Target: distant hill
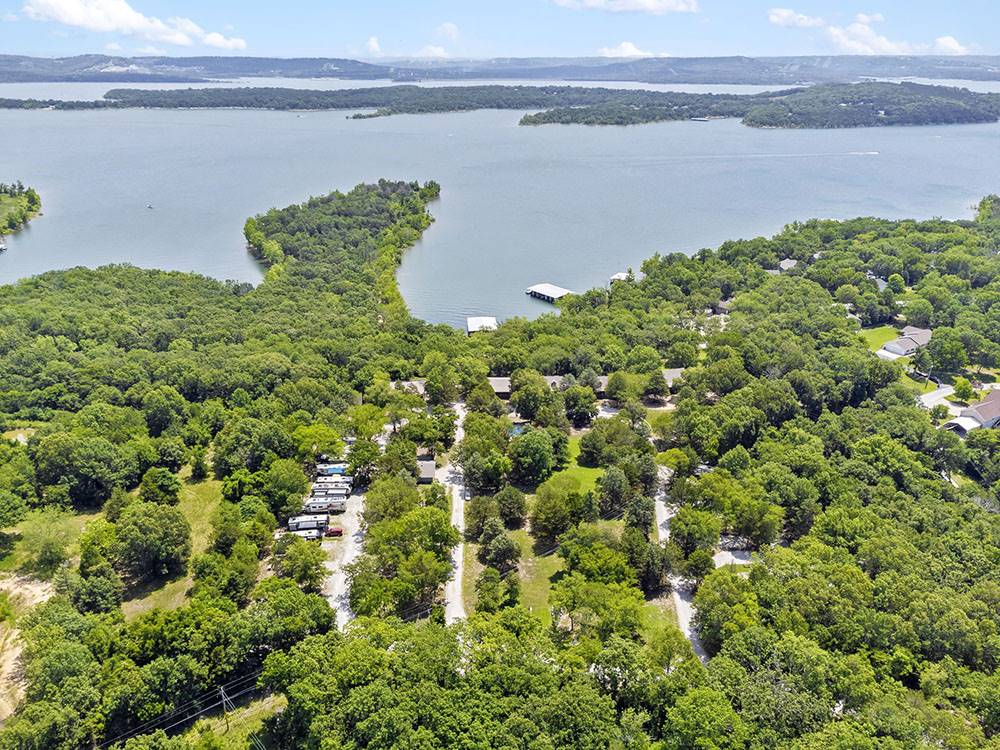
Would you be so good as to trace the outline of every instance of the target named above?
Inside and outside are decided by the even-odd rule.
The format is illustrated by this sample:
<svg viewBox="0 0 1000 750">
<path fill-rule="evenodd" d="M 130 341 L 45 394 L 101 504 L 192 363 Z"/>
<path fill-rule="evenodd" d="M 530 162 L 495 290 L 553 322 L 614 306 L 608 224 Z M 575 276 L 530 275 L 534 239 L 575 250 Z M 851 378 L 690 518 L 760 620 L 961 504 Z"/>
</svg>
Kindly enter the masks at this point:
<svg viewBox="0 0 1000 750">
<path fill-rule="evenodd" d="M 130 57 L 99 55 L 85 55 L 63 58 L 41 58 L 0 54 L 0 82 L 29 81 L 137 81 L 194 82 L 216 78 L 271 77 L 373 79 L 471 79 L 475 78 L 622 81 L 655 83 L 778 84 L 850 82 L 868 78 L 900 78 L 913 77 L 941 79 L 1000 80 L 1000 56 L 901 56 L 717 57 L 619 59 L 597 58 L 498 58 L 486 60 L 396 60 L 377 64 L 339 58 L 279 58 L 222 56 L 210 57 Z"/>
<path fill-rule="evenodd" d="M 220 78 L 251 77 L 288 77 L 303 78 L 314 77 L 376 79 L 391 76 L 388 68 L 348 59 L 328 58 L 191 57 L 125 57 L 101 55 L 85 55 L 63 58 L 42 58 L 8 55 L 0 55 L 0 82 L 49 81 L 123 82 L 146 81 L 177 82 L 196 82 Z"/>
</svg>

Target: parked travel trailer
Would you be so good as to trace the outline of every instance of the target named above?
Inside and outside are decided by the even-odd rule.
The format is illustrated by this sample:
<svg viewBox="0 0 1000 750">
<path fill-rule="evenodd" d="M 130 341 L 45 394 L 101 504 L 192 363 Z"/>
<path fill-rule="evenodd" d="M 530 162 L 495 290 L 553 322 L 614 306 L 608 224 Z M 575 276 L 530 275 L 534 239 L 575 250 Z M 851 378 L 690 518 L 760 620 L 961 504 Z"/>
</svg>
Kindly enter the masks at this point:
<svg viewBox="0 0 1000 750">
<path fill-rule="evenodd" d="M 288 532 L 292 535 L 297 536 L 308 541 L 316 541 L 321 540 L 323 535 L 319 529 L 304 529 L 302 530 Z"/>
<path fill-rule="evenodd" d="M 346 497 L 351 494 L 351 490 L 350 486 L 342 485 L 319 485 L 313 487 L 311 494 L 317 497 Z"/>
<path fill-rule="evenodd" d="M 342 498 L 324 497 L 312 497 L 307 500 L 303 506 L 302 511 L 303 514 L 313 514 L 335 512 L 342 512 L 346 511 L 346 499 Z"/>
<path fill-rule="evenodd" d="M 329 518 L 327 514 L 306 514 L 289 518 L 288 523 L 288 529 L 293 532 L 303 530 L 323 530 L 328 526 Z"/>
<path fill-rule="evenodd" d="M 347 464 L 343 463 L 321 463 L 316 466 L 317 475 L 325 476 L 342 475 L 346 474 L 347 468 Z"/>
<path fill-rule="evenodd" d="M 315 484 L 326 485 L 349 485 L 353 484 L 353 477 L 342 475 L 337 476 L 320 476 L 315 479 Z"/>
</svg>

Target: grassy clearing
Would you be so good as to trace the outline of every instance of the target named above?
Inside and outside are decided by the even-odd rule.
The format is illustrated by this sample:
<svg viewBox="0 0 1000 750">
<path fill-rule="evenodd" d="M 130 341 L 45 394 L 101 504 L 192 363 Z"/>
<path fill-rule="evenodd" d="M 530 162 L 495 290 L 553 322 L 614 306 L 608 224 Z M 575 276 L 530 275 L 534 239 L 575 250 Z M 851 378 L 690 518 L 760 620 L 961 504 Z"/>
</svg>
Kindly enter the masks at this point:
<svg viewBox="0 0 1000 750">
<path fill-rule="evenodd" d="M 2 437 L 7 440 L 19 442 L 23 444 L 27 443 L 29 438 L 36 432 L 36 428 L 30 427 L 22 427 L 18 428 L 14 428 L 3 432 Z"/>
<path fill-rule="evenodd" d="M 0 533 L 0 572 L 20 572 L 30 573 L 26 568 L 28 561 L 28 555 L 21 535 L 22 523 L 5 532 Z M 67 554 L 72 562 L 79 557 L 79 538 L 84 528 L 90 521 L 103 516 L 103 511 L 67 515 L 65 522 L 68 544 Z"/>
<path fill-rule="evenodd" d="M 921 394 L 932 392 L 938 388 L 936 384 L 930 381 L 919 381 L 914 379 L 904 372 L 901 376 L 901 382 L 912 389 Z"/>
<path fill-rule="evenodd" d="M 179 475 L 183 483 L 178 506 L 191 525 L 192 557 L 205 552 L 208 548 L 212 532 L 212 518 L 221 501 L 221 482 L 211 479 L 195 482 L 190 481 L 190 469 L 186 466 Z M 158 581 L 151 587 L 145 588 L 135 597 L 123 603 L 122 608 L 127 620 L 154 609 L 174 609 L 184 605 L 193 581 L 192 575 L 188 575 L 167 581 Z"/>
<path fill-rule="evenodd" d="M 871 351 L 876 351 L 882 348 L 884 344 L 898 337 L 898 331 L 894 326 L 887 325 L 871 328 L 863 329 L 858 333 L 865 341 Z"/>
<path fill-rule="evenodd" d="M 563 569 L 563 560 L 556 554 L 541 556 L 535 555 L 534 540 L 524 529 L 511 532 L 512 537 L 521 545 L 522 555 L 518 573 L 520 577 L 521 587 L 521 602 L 530 611 L 540 618 L 546 628 L 551 621 L 549 599 L 550 586 L 558 580 L 558 575 Z"/>
<path fill-rule="evenodd" d="M 220 713 L 200 720 L 182 736 L 192 744 L 204 736 L 212 737 L 216 742 L 212 747 L 217 747 L 221 750 L 245 750 L 249 745 L 249 736 L 253 733 L 269 748 L 279 748 L 262 730 L 265 720 L 283 710 L 287 704 L 287 699 L 282 695 L 270 695 L 240 705 L 226 717 Z"/>
<path fill-rule="evenodd" d="M 650 637 L 665 621 L 677 626 L 678 622 L 676 611 L 671 598 L 668 594 L 659 598 L 647 601 L 643 608 L 642 636 L 648 641 Z"/>
<path fill-rule="evenodd" d="M 475 611 L 476 601 L 475 584 L 476 580 L 485 567 L 477 559 L 479 544 L 467 542 L 464 545 L 464 555 L 462 589 L 462 598 L 467 615 Z"/>
<path fill-rule="evenodd" d="M 584 492 L 595 489 L 598 478 L 604 473 L 603 469 L 581 466 L 578 462 L 580 451 L 580 436 L 574 436 L 569 439 L 569 460 L 566 468 L 554 474 L 553 477 L 570 476 L 580 481 L 580 491 Z"/>
</svg>

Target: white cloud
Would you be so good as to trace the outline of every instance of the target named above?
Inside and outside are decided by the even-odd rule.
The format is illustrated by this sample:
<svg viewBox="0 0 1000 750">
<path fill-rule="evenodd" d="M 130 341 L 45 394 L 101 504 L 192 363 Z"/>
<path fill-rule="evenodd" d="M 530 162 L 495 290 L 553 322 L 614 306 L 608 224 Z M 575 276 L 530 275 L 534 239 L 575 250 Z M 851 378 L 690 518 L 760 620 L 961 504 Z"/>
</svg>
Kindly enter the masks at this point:
<svg viewBox="0 0 1000 750">
<path fill-rule="evenodd" d="M 953 36 L 947 35 L 936 38 L 933 44 L 919 43 L 892 40 L 876 31 L 872 25 L 881 22 L 885 19 L 881 14 L 858 14 L 854 22 L 845 27 L 831 26 L 826 30 L 832 41 L 841 51 L 853 54 L 875 55 L 886 54 L 921 54 L 932 53 L 954 55 L 968 54 L 969 48 L 962 44 Z"/>
<path fill-rule="evenodd" d="M 241 50 L 247 47 L 244 39 L 233 37 L 227 37 L 217 32 L 207 32 L 189 18 L 173 17 L 164 20 L 143 14 L 136 10 L 125 0 L 27 0 L 23 10 L 29 18 L 39 21 L 52 21 L 68 26 L 106 33 L 118 33 L 137 37 L 150 42 L 180 46 L 191 46 L 197 43 L 216 48 L 230 50 Z"/>
<path fill-rule="evenodd" d="M 631 58 L 654 57 L 667 57 L 667 53 L 656 53 L 643 50 L 633 43 L 629 41 L 624 41 L 614 47 L 603 47 L 598 50 L 598 54 L 602 57 L 615 58 Z"/>
<path fill-rule="evenodd" d="M 860 13 L 856 15 L 856 22 L 866 25 L 870 25 L 875 23 L 879 23 L 885 20 L 883 14 L 879 13 L 870 14 Z"/>
<path fill-rule="evenodd" d="M 852 54 L 870 55 L 891 54 L 910 54 L 918 50 L 913 45 L 904 41 L 894 41 L 885 36 L 880 34 L 869 24 L 859 20 L 844 27 L 838 26 L 830 26 L 827 30 L 829 37 L 840 51 Z"/>
<path fill-rule="evenodd" d="M 230 50 L 244 50 L 246 47 L 246 42 L 241 38 L 231 37 L 227 37 L 217 32 L 211 32 L 206 34 L 201 40 L 203 44 L 219 49 Z"/>
<path fill-rule="evenodd" d="M 822 18 L 809 16 L 787 8 L 771 8 L 768 13 L 768 19 L 771 24 L 784 27 L 794 27 L 799 28 L 820 27 L 824 26 L 825 22 Z"/>
<path fill-rule="evenodd" d="M 907 55 L 931 53 L 957 55 L 968 54 L 970 50 L 953 36 L 948 35 L 937 37 L 932 44 L 893 40 L 877 31 L 873 25 L 883 22 L 886 18 L 880 13 L 858 13 L 853 22 L 845 26 L 829 25 L 821 18 L 807 16 L 786 8 L 772 8 L 768 13 L 769 22 L 778 26 L 797 28 L 823 28 L 828 38 L 839 52 L 860 55 Z"/>
<path fill-rule="evenodd" d="M 639 12 L 657 15 L 673 12 L 699 12 L 698 0 L 553 0 L 558 6 L 574 9 L 590 9 L 614 12 Z"/>
<path fill-rule="evenodd" d="M 936 39 L 934 45 L 934 51 L 943 54 L 965 55 L 969 53 L 969 48 L 959 42 L 954 36 L 946 35 Z"/>
<path fill-rule="evenodd" d="M 372 55 L 378 56 L 382 54 L 381 44 L 377 36 L 370 36 L 365 45 L 368 53 Z"/>
<path fill-rule="evenodd" d="M 427 45 L 416 53 L 415 57 L 441 59 L 447 58 L 450 56 L 444 47 L 436 45 Z"/>
<path fill-rule="evenodd" d="M 453 42 L 457 41 L 460 35 L 459 27 L 455 23 L 449 22 L 442 23 L 435 32 L 440 36 L 448 40 Z"/>
</svg>

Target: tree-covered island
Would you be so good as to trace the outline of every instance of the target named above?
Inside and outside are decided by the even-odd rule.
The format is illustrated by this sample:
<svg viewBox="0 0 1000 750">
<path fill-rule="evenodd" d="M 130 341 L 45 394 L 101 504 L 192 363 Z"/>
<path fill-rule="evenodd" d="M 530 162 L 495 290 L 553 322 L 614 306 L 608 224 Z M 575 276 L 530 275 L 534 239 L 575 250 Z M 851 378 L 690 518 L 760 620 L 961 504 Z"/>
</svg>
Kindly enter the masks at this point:
<svg viewBox="0 0 1000 750">
<path fill-rule="evenodd" d="M 711 118 L 740 118 L 747 126 L 786 128 L 835 128 L 996 122 L 1000 117 L 1000 94 L 974 92 L 964 89 L 908 83 L 871 82 L 852 84 L 831 84 L 750 95 L 706 94 L 560 86 L 514 86 L 492 85 L 424 87 L 409 85 L 327 91 L 278 88 L 235 88 L 159 90 L 113 89 L 99 101 L 0 100 L 0 108 L 40 109 L 147 108 L 235 108 L 289 110 L 373 110 L 352 115 L 356 118 L 494 109 L 511 110 L 542 110 L 522 117 L 521 125 L 562 124 L 614 125 Z"/>
</svg>

